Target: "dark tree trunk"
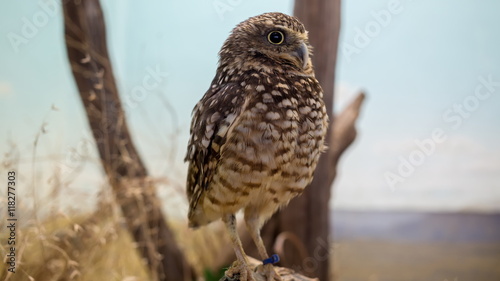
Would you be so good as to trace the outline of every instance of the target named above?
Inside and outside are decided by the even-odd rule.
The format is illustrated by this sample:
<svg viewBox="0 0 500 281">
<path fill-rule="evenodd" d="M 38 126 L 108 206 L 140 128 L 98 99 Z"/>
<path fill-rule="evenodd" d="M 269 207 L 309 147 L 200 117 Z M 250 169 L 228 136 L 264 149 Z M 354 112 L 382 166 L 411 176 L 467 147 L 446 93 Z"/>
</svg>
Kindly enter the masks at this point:
<svg viewBox="0 0 500 281">
<path fill-rule="evenodd" d="M 313 62 L 316 75 L 324 91 L 324 98 L 330 118 L 330 124 L 326 140 L 329 149 L 320 158 L 313 181 L 301 196 L 292 200 L 288 207 L 273 216 L 263 229 L 263 236 L 271 252 L 278 251 L 282 257 L 282 266 L 298 270 L 308 276 L 317 277 L 321 280 L 329 280 L 329 271 L 331 260 L 331 251 L 329 235 L 330 221 L 329 205 L 331 194 L 331 188 L 335 175 L 337 161 L 342 151 L 335 151 L 332 147 L 336 146 L 332 133 L 336 122 L 333 116 L 334 83 L 338 41 L 340 26 L 340 0 L 296 0 L 294 13 L 304 24 L 309 33 L 310 42 L 314 49 Z"/>
<path fill-rule="evenodd" d="M 332 250 L 329 233 L 330 227 L 330 216 L 329 205 L 331 194 L 331 187 L 336 175 L 337 164 L 341 156 L 354 140 L 356 136 L 355 124 L 360 112 L 365 97 L 364 93 L 360 93 L 354 101 L 339 114 L 333 115 L 335 72 L 340 24 L 340 12 L 341 4 L 340 0 L 296 0 L 294 13 L 304 24 L 309 33 L 310 42 L 313 47 L 313 60 L 316 76 L 323 88 L 325 101 L 330 120 L 326 141 L 328 149 L 320 158 L 313 181 L 302 195 L 292 200 L 288 206 L 274 215 L 262 229 L 262 236 L 269 253 L 278 253 L 281 258 L 280 265 L 297 271 L 320 280 L 330 280 L 332 275 L 330 268 L 332 261 Z M 239 231 L 244 246 L 250 256 L 258 256 L 253 242 L 246 231 Z M 215 267 L 226 265 L 234 259 L 234 254 L 229 249 L 221 254 L 219 259 L 214 263 Z"/>
<path fill-rule="evenodd" d="M 150 268 L 152 280 L 192 280 L 192 271 L 175 241 L 175 237 L 167 225 L 155 193 L 154 185 L 147 179 L 147 171 L 131 139 L 119 97 L 107 49 L 105 23 L 99 0 L 65 0 L 63 5 L 64 11 L 65 37 L 68 57 L 71 64 L 71 68 L 86 112 L 89 124 L 96 142 L 101 161 L 115 196 L 116 200 L 120 207 L 131 235 L 137 244 L 138 249 Z"/>
</svg>

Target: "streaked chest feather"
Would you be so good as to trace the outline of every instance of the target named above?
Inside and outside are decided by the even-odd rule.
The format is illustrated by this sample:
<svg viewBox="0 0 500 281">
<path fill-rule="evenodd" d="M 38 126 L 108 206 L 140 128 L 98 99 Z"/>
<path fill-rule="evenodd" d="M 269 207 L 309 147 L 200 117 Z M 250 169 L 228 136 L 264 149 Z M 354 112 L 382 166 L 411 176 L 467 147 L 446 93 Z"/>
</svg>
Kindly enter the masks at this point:
<svg viewBox="0 0 500 281">
<path fill-rule="evenodd" d="M 290 178 L 298 182 L 303 178 L 307 183 L 311 177 L 320 153 L 323 149 L 323 138 L 326 131 L 326 112 L 321 97 L 321 91 L 315 79 L 309 78 L 304 78 L 294 82 L 283 79 L 277 84 L 267 83 L 266 79 L 260 79 L 259 83 L 245 83 L 244 87 L 248 88 L 253 94 L 247 96 L 246 107 L 244 112 L 223 146 L 219 172 L 224 173 L 232 174 L 236 173 L 247 174 L 253 177 L 253 181 Z"/>
</svg>

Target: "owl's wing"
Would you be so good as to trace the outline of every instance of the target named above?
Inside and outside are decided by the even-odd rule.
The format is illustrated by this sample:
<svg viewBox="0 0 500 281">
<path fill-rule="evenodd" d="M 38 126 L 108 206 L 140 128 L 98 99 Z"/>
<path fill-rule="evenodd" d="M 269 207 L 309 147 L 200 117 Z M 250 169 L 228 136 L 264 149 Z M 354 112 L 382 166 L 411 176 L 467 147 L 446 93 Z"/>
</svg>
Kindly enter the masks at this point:
<svg viewBox="0 0 500 281">
<path fill-rule="evenodd" d="M 228 134 L 237 123 L 239 118 L 244 110 L 245 104 L 245 96 L 243 93 L 244 89 L 238 84 L 227 84 L 219 87 L 212 87 L 197 104 L 193 110 L 192 117 L 192 121 L 190 131 L 191 135 L 186 156 L 185 161 L 189 162 L 187 182 L 187 194 L 191 211 L 195 208 L 203 192 L 207 190 L 214 174 L 218 166 L 221 154 L 221 149 L 228 137 Z"/>
</svg>

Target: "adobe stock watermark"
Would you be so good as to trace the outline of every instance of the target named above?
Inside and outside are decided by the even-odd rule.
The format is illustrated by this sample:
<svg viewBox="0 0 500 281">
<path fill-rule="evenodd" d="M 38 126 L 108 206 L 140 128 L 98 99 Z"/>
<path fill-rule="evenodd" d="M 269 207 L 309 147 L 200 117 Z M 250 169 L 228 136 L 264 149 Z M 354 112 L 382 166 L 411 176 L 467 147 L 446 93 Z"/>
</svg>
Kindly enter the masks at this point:
<svg viewBox="0 0 500 281">
<path fill-rule="evenodd" d="M 341 50 L 343 55 L 347 62 L 351 62 L 353 56 L 361 53 L 363 49 L 370 45 L 374 38 L 378 37 L 384 28 L 390 25 L 394 17 L 402 12 L 404 8 L 399 0 L 390 0 L 385 8 L 378 11 L 371 11 L 370 14 L 373 20 L 366 22 L 362 28 L 358 27 L 354 27 L 355 34 L 350 43 L 345 41 L 342 43 Z"/>
<path fill-rule="evenodd" d="M 151 93 L 153 91 L 160 88 L 161 84 L 166 80 L 170 73 L 162 72 L 159 65 L 154 66 L 156 67 L 147 67 L 145 70 L 146 73 L 143 77 L 140 85 L 133 87 L 130 92 L 124 95 L 124 101 L 126 106 L 133 109 L 137 107 L 139 103 L 145 100 Z"/>
<path fill-rule="evenodd" d="M 387 183 L 392 190 L 396 189 L 397 184 L 405 182 L 409 177 L 413 175 L 417 168 L 425 163 L 430 156 L 434 154 L 439 144 L 444 143 L 448 138 L 445 128 L 437 128 L 432 130 L 430 137 L 422 140 L 414 139 L 415 147 L 406 157 L 399 156 L 399 163 L 396 169 L 384 172 L 384 177 Z M 480 76 L 478 79 L 478 83 L 474 89 L 474 93 L 465 97 L 461 103 L 455 103 L 442 113 L 442 118 L 445 124 L 449 125 L 452 130 L 457 130 L 464 124 L 464 120 L 470 118 L 473 112 L 477 111 L 482 103 L 489 99 L 493 94 L 497 92 L 500 87 L 500 82 L 494 81 L 492 75 L 488 75 L 488 77 Z"/>
<path fill-rule="evenodd" d="M 88 135 L 85 130 L 83 133 L 83 138 L 77 143 L 76 147 L 69 147 L 66 152 L 64 160 L 58 163 L 59 170 L 62 180 L 68 176 L 79 168 L 83 166 L 85 159 L 89 157 L 90 147 L 95 147 L 95 142 L 92 136 Z"/>
<path fill-rule="evenodd" d="M 214 9 L 216 12 L 218 16 L 221 21 L 224 20 L 224 16 L 227 12 L 231 12 L 243 2 L 243 0 L 214 0 L 212 4 Z"/>
<path fill-rule="evenodd" d="M 17 54 L 20 50 L 21 46 L 28 44 L 30 40 L 36 37 L 41 29 L 45 27 L 49 23 L 50 19 L 54 18 L 58 15 L 62 15 L 62 2 L 68 0 L 39 0 L 37 4 L 39 8 L 31 17 L 22 17 L 21 20 L 22 24 L 19 32 L 9 32 L 6 36 L 14 51 Z"/>
<path fill-rule="evenodd" d="M 306 257 L 302 262 L 302 264 L 295 266 L 293 266 L 292 270 L 299 272 L 311 273 L 317 270 L 319 263 L 327 260 L 333 253 L 334 249 L 333 245 L 329 245 L 329 243 L 321 238 L 317 238 L 316 241 L 318 245 L 317 245 L 313 251 L 312 256 Z"/>
</svg>

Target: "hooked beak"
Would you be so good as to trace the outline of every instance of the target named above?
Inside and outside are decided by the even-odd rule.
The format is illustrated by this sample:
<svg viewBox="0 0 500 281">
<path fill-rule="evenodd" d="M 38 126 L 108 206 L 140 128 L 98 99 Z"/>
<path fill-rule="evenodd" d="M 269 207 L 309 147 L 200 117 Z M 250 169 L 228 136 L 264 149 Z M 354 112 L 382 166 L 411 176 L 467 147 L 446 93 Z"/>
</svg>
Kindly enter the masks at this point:
<svg viewBox="0 0 500 281">
<path fill-rule="evenodd" d="M 301 65 L 302 69 L 306 69 L 308 65 L 309 61 L 309 52 L 308 48 L 306 44 L 302 42 L 299 48 L 295 50 L 292 54 L 293 56 L 297 58 Z"/>
</svg>

